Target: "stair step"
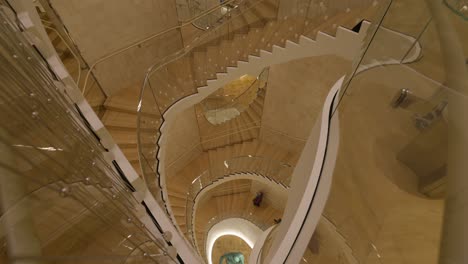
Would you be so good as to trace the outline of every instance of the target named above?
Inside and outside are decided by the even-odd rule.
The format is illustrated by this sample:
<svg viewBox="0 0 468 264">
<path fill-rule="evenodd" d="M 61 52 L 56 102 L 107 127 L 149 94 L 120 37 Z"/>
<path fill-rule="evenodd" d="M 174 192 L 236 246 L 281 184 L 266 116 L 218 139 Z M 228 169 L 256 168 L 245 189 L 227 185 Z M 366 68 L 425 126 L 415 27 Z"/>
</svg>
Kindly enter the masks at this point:
<svg viewBox="0 0 468 264">
<path fill-rule="evenodd" d="M 177 222 L 177 223 L 180 227 L 185 226 L 186 226 L 186 217 L 184 216 L 180 216 L 176 215 L 175 218 Z"/>
<path fill-rule="evenodd" d="M 176 192 L 171 190 L 168 187 L 168 196 L 172 198 L 175 197 L 173 198 L 177 198 L 184 199 L 185 200 L 187 196 L 185 193 Z"/>
<path fill-rule="evenodd" d="M 169 196 L 171 205 L 173 207 L 179 207 L 184 208 L 185 211 L 186 204 L 186 200 L 182 198 L 171 196 Z"/>
<path fill-rule="evenodd" d="M 175 202 L 177 204 L 185 204 L 186 202 L 187 195 L 182 193 L 177 193 L 169 191 L 168 190 L 168 195 L 171 200 L 171 202 Z"/>
<path fill-rule="evenodd" d="M 183 216 L 185 219 L 185 212 L 186 214 L 185 208 L 178 207 L 172 206 L 172 211 L 175 216 Z"/>
<path fill-rule="evenodd" d="M 137 125 L 137 115 L 133 113 L 118 112 L 116 111 L 106 110 L 101 120 L 105 126 L 121 127 L 126 128 L 132 128 L 136 129 Z"/>
</svg>

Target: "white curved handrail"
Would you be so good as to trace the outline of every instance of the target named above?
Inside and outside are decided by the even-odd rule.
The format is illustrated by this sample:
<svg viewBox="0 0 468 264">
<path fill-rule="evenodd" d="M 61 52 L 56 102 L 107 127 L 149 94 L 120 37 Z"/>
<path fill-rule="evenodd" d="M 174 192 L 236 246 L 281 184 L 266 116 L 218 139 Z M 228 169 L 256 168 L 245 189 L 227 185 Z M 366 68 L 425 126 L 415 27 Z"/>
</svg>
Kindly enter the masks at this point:
<svg viewBox="0 0 468 264">
<path fill-rule="evenodd" d="M 228 67 L 227 73 L 219 74 L 217 79 L 212 81 L 208 81 L 208 85 L 198 89 L 198 93 L 185 97 L 167 109 L 163 115 L 164 121 L 160 129 L 161 135 L 158 141 L 158 146 L 165 146 L 168 139 L 168 130 L 177 115 L 205 98 L 216 90 L 232 81 L 246 74 L 257 76 L 265 68 L 272 65 L 285 63 L 291 61 L 302 58 L 329 55 L 335 55 L 350 60 L 354 58 L 359 51 L 360 46 L 366 35 L 366 30 L 370 24 L 369 22 L 363 22 L 362 29 L 359 34 L 353 31 L 342 27 L 338 27 L 336 37 L 319 32 L 316 41 L 301 35 L 299 44 L 287 40 L 285 48 L 274 46 L 272 52 L 260 50 L 260 57 L 249 56 L 249 62 L 238 62 L 238 68 Z M 161 147 L 158 152 L 157 157 L 159 161 L 158 166 L 163 197 L 166 202 L 169 214 L 173 216 L 168 196 L 166 184 L 166 148 Z"/>
<path fill-rule="evenodd" d="M 338 143 L 337 137 L 329 141 L 329 137 L 331 122 L 331 115 L 334 105 L 334 101 L 341 88 L 344 79 L 343 75 L 334 85 L 327 96 L 322 111 L 321 119 L 316 124 L 311 133 L 293 173 L 295 176 L 291 185 L 292 194 L 290 196 L 283 217 L 272 246 L 265 260 L 261 260 L 265 263 L 285 263 L 290 256 L 295 257 L 291 253 L 294 247 L 303 247 L 308 246 L 296 243 L 301 236 L 307 237 L 303 228 L 306 224 L 307 230 L 312 230 L 310 236 L 318 223 L 326 203 L 331 186 L 332 174 L 337 153 Z M 324 168 L 326 157 L 331 169 L 324 173 Z M 301 191 L 300 196 L 295 196 L 294 193 Z M 312 156 L 314 161 L 310 163 Z M 334 117 L 338 118 L 335 113 Z"/>
<path fill-rule="evenodd" d="M 276 226 L 271 226 L 271 227 L 264 231 L 260 237 L 257 240 L 253 248 L 249 257 L 249 263 L 257 263 L 257 261 L 259 258 L 262 252 L 263 246 L 266 240 L 272 231 L 275 227 Z"/>
<path fill-rule="evenodd" d="M 203 198 L 204 194 L 220 185 L 230 181 L 237 180 L 254 180 L 266 185 L 270 185 L 273 187 L 278 187 L 278 190 L 284 190 L 284 192 L 287 192 L 287 188 L 279 184 L 277 184 L 263 177 L 248 173 L 240 173 L 231 175 L 212 183 L 212 184 L 207 186 L 198 193 L 194 200 L 192 212 L 192 217 L 191 226 L 195 226 L 196 220 L 196 213 L 198 208 L 198 204 Z M 194 240 L 197 241 L 196 234 L 194 231 Z"/>
<path fill-rule="evenodd" d="M 228 67 L 227 73 L 218 74 L 216 80 L 209 80 L 207 86 L 198 89 L 198 93 L 185 97 L 167 109 L 163 116 L 164 122 L 160 128 L 161 136 L 158 141 L 158 146 L 164 146 L 168 138 L 167 131 L 177 114 L 189 107 L 201 101 L 217 89 L 245 74 L 258 75 L 260 71 L 266 67 L 276 64 L 279 64 L 301 58 L 328 55 L 333 54 L 348 59 L 353 59 L 359 50 L 361 43 L 366 35 L 366 31 L 371 23 L 364 21 L 360 32 L 358 33 L 352 31 L 338 26 L 336 38 L 320 32 L 318 34 L 317 40 L 313 40 L 302 36 L 298 44 L 293 42 L 287 41 L 285 48 L 273 46 L 273 52 L 260 51 L 260 57 L 249 56 L 249 62 L 238 62 L 238 67 Z M 166 149 L 162 147 L 159 150 L 157 157 L 160 162 L 158 166 L 163 197 L 167 204 L 168 213 L 173 216 L 166 188 L 165 175 L 166 166 L 164 165 L 165 161 Z M 370 64 L 365 67 L 360 67 L 356 73 L 381 65 L 392 64 L 399 64 L 403 62 L 393 60 L 389 60 L 375 65 Z M 415 51 L 409 58 L 402 61 L 406 63 L 417 59 L 420 53 L 420 47 L 417 43 Z M 406 35 L 387 29 L 384 30 L 389 33 L 396 33 L 395 36 L 401 37 Z M 403 38 L 410 42 L 415 40 L 414 38 L 407 36 Z"/>
</svg>

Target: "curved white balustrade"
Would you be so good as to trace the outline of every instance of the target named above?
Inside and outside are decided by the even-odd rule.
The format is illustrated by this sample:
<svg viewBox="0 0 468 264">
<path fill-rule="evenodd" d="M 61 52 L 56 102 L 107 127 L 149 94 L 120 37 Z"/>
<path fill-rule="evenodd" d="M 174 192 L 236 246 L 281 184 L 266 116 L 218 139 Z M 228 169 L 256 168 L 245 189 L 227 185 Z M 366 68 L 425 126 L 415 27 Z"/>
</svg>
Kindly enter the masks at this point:
<svg viewBox="0 0 468 264">
<path fill-rule="evenodd" d="M 310 239 L 321 216 L 327 200 L 331 186 L 333 172 L 338 151 L 338 144 L 339 140 L 338 135 L 338 117 L 336 114 L 332 116 L 335 101 L 343 82 L 344 76 L 334 84 L 327 97 L 322 110 L 322 115 L 313 128 L 294 171 L 291 186 L 291 190 L 283 217 L 278 229 L 271 248 L 262 263 L 299 263 Z"/>
<path fill-rule="evenodd" d="M 249 62 L 238 61 L 238 67 L 228 67 L 227 73 L 217 74 L 217 79 L 212 80 L 208 80 L 208 85 L 198 89 L 198 93 L 186 97 L 171 106 L 164 114 L 164 122 L 161 127 L 161 136 L 157 144 L 161 147 L 158 153 L 160 181 L 163 191 L 163 195 L 166 202 L 169 213 L 173 216 L 166 188 L 166 175 L 165 171 L 166 165 L 166 157 L 167 136 L 168 130 L 172 125 L 177 115 L 186 109 L 198 103 L 218 89 L 246 74 L 254 76 L 258 76 L 263 69 L 272 65 L 285 63 L 297 59 L 309 57 L 328 55 L 335 55 L 346 59 L 351 60 L 358 54 L 361 43 L 364 39 L 370 23 L 364 21 L 358 34 L 353 31 L 339 26 L 335 37 L 319 32 L 315 41 L 303 36 L 301 36 L 298 44 L 287 40 L 285 48 L 274 46 L 272 52 L 261 50 L 259 57 L 253 56 L 249 56 Z"/>
<path fill-rule="evenodd" d="M 257 75 L 265 68 L 272 65 L 285 63 L 297 59 L 332 54 L 350 60 L 357 56 L 368 30 L 371 23 L 364 21 L 362 25 L 359 33 L 340 27 L 337 28 L 336 38 L 319 31 L 316 41 L 303 36 L 301 36 L 298 44 L 293 42 L 287 41 L 285 48 L 273 46 L 273 51 L 269 52 L 261 50 L 259 57 L 253 56 L 249 56 L 249 62 L 238 61 L 237 67 L 228 67 L 227 73 L 217 74 L 217 79 L 212 80 L 208 80 L 208 85 L 198 89 L 198 93 L 185 97 L 170 107 L 164 114 L 164 122 L 161 127 L 161 137 L 159 138 L 158 145 L 163 146 L 167 146 L 167 136 L 168 130 L 177 115 L 193 105 L 198 103 L 221 87 L 239 78 L 244 74 Z M 160 181 L 163 188 L 163 195 L 166 202 L 169 213 L 173 215 L 166 190 L 165 163 L 166 147 L 161 147 L 158 153 Z M 392 43 L 403 42 L 407 46 L 411 46 L 415 39 L 411 37 L 389 29 L 385 29 L 385 37 L 388 41 L 389 47 Z M 421 50 L 418 43 L 404 62 L 407 63 L 419 58 Z M 372 64 L 360 67 L 359 71 L 367 70 L 383 64 Z M 385 64 L 390 64 L 401 63 L 389 59 Z"/>
</svg>

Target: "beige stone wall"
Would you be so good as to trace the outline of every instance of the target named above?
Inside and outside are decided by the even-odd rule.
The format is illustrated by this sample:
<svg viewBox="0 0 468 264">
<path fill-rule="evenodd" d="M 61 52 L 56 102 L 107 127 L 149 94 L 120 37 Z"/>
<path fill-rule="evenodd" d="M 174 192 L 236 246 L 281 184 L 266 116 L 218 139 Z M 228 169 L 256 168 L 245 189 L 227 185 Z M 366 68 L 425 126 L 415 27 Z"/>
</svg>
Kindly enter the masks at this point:
<svg viewBox="0 0 468 264">
<path fill-rule="evenodd" d="M 178 22 L 175 1 L 159 0 L 133 0 L 117 1 L 95 0 L 50 0 L 52 6 L 60 17 L 87 63 L 91 65 L 97 60 L 110 53 L 165 29 L 176 26 Z M 104 90 L 109 97 L 119 90 L 134 85 L 140 85 L 144 75 L 144 70 L 157 59 L 169 54 L 182 47 L 180 32 L 174 31 L 163 36 L 131 49 L 97 66 L 96 75 Z"/>
<path fill-rule="evenodd" d="M 376 68 L 362 73 L 355 78 L 351 86 L 346 92 L 338 109 L 340 121 L 340 147 L 331 192 L 324 213 L 336 226 L 346 239 L 358 260 L 363 263 L 437 263 L 443 211 L 443 200 L 433 200 L 423 196 L 417 192 L 417 175 L 408 167 L 397 159 L 398 152 L 410 142 L 419 132 L 412 122 L 412 113 L 402 109 L 393 109 L 390 105 L 391 99 L 404 83 L 411 86 L 416 94 L 421 95 L 437 91 L 436 87 L 427 80 L 411 75 L 403 66 L 388 66 L 384 68 Z"/>
<path fill-rule="evenodd" d="M 267 86 L 267 90 L 262 119 L 262 126 L 260 139 L 271 144 L 275 144 L 286 149 L 300 151 L 312 128 L 322 108 L 324 100 L 330 89 L 337 80 L 346 73 L 350 62 L 335 56 L 321 56 L 301 59 L 271 67 Z"/>
</svg>

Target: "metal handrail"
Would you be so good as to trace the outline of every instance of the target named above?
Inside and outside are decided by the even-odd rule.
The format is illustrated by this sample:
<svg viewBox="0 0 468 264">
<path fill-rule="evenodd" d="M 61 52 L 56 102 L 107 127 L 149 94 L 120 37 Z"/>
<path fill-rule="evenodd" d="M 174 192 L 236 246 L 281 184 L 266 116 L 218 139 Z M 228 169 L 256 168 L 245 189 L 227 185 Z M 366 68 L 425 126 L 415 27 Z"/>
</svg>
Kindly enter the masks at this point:
<svg viewBox="0 0 468 264">
<path fill-rule="evenodd" d="M 155 148 L 159 146 L 159 139 L 162 133 L 162 124 L 165 122 L 164 113 L 157 100 L 154 92 L 161 88 L 160 87 L 152 88 L 150 86 L 149 81 L 152 74 L 162 69 L 170 63 L 175 61 L 183 57 L 202 45 L 206 44 L 205 40 L 210 40 L 209 37 L 213 36 L 211 33 L 218 34 L 217 29 L 225 25 L 223 24 L 198 37 L 188 45 L 171 55 L 160 59 L 147 69 L 140 93 L 137 110 L 138 114 L 137 130 L 138 134 L 137 141 L 140 147 L 144 138 L 142 134 L 142 111 L 144 95 L 148 92 L 148 100 L 154 99 L 154 104 L 150 105 L 149 110 L 159 113 L 161 122 L 158 123 L 158 127 L 154 127 L 156 134 L 150 141 L 155 141 Z M 160 196 L 161 202 L 165 208 L 168 215 L 172 215 L 166 201 L 167 197 L 165 189 L 162 183 L 164 180 L 159 173 L 161 164 L 159 161 L 159 156 L 151 154 L 147 156 L 142 148 L 139 147 L 138 152 L 145 180 Z M 244 12 L 231 19 L 241 16 L 246 12 L 255 8 L 258 4 L 267 2 L 269 0 L 257 0 L 254 4 L 250 3 L 247 10 L 242 10 Z M 169 104 L 175 104 L 179 100 L 195 93 L 198 86 L 194 85 L 193 90 L 176 99 L 172 98 Z M 307 5 L 301 11 L 302 14 L 307 15 L 311 2 L 305 0 L 304 4 Z M 148 157 L 156 161 L 148 167 L 144 162 Z M 288 20 L 287 16 L 279 20 L 284 22 Z M 296 35 L 302 34 L 306 31 L 298 31 Z M 326 11 L 318 10 L 319 15 Z M 276 43 L 271 43 L 272 47 Z M 145 171 L 149 172 L 148 176 Z M 147 179 L 151 180 L 150 184 Z M 301 23 L 302 20 L 297 20 Z M 168 105 L 164 105 L 166 108 Z"/>
<path fill-rule="evenodd" d="M 257 91 L 257 97 L 261 90 L 266 88 L 266 84 L 265 86 L 260 86 L 261 82 L 261 76 L 263 76 L 263 74 L 268 73 L 269 68 L 266 68 L 262 70 L 262 71 L 258 76 L 249 86 L 249 87 L 230 101 L 225 103 L 224 105 L 220 106 L 215 109 L 209 109 L 209 111 L 213 111 L 213 110 L 217 111 L 221 109 L 238 108 L 234 107 L 237 104 L 241 97 L 245 96 L 247 93 L 252 91 L 252 89 L 256 89 Z M 206 110 L 204 109 L 205 113 L 204 114 L 205 119 L 209 122 L 211 123 L 207 118 L 205 112 L 206 114 Z M 249 102 L 249 105 L 256 99 L 255 97 L 250 104 Z M 200 103 L 203 105 L 203 102 Z M 240 111 L 238 112 L 242 112 L 244 111 Z"/>
<path fill-rule="evenodd" d="M 118 257 L 117 261 L 122 261 L 128 251 L 119 249 L 120 245 L 113 244 L 94 250 L 94 255 L 80 249 L 75 250 L 71 253 L 68 247 L 45 248 L 63 242 L 63 236 L 70 241 L 83 239 L 79 233 L 80 227 L 75 224 L 85 215 L 93 229 L 99 226 L 107 226 L 106 234 L 125 241 L 128 246 L 146 252 L 146 248 L 141 248 L 139 241 L 148 241 L 152 248 L 152 253 L 167 253 L 167 243 L 159 239 L 159 235 L 141 221 L 140 202 L 133 194 L 124 177 L 117 171 L 118 163 L 110 160 L 104 150 L 101 140 L 87 124 L 89 120 L 81 114 L 77 104 L 81 97 L 75 98 L 69 94 L 73 87 L 64 88 L 66 82 L 58 81 L 52 70 L 53 66 L 45 60 L 47 54 L 56 55 L 51 44 L 37 20 L 32 19 L 34 31 L 40 31 L 37 35 L 32 31 L 22 26 L 13 14 L 33 6 L 31 2 L 29 6 L 17 6 L 14 10 L 5 5 L 0 10 L 0 17 L 5 24 L 0 30 L 0 53 L 2 72 L 0 87 L 1 108 L 0 149 L 3 158 L 0 164 L 0 187 L 2 194 L 0 201 L 4 210 L 0 219 L 4 231 L 1 237 L 8 245 L 8 254 L 1 258 L 15 262 L 53 262 L 57 260 L 86 259 L 96 262 L 96 257 L 106 261 Z M 28 37 L 42 37 L 47 45 L 34 46 Z M 97 228 L 89 238 L 91 244 L 94 235 L 102 235 Z M 147 263 L 158 261 L 153 256 L 148 256 Z M 43 255 L 44 249 L 53 253 Z M 166 257 L 176 260 L 171 254 Z M 52 210 L 59 214 L 49 214 Z"/>
<path fill-rule="evenodd" d="M 96 61 L 90 66 L 89 70 L 86 75 L 82 91 L 82 94 L 84 94 L 86 89 L 89 77 L 91 73 L 97 65 L 104 61 L 109 59 L 121 53 L 148 41 L 172 31 L 176 30 L 188 25 L 204 16 L 209 14 L 215 11 L 220 8 L 237 0 L 229 0 L 218 6 L 212 8 L 191 19 L 190 20 L 179 25 L 162 31 L 151 35 L 150 36 L 138 41 L 123 48 L 121 48 L 102 57 Z"/>
<path fill-rule="evenodd" d="M 44 28 L 46 28 L 55 32 L 62 41 L 73 56 L 77 63 L 78 73 L 75 81 L 77 86 L 79 87 L 79 85 L 81 77 L 81 63 L 76 54 L 71 48 L 59 32 L 54 28 L 50 26 L 43 24 Z M 51 23 L 51 22 L 44 20 L 41 21 L 46 22 Z"/>
<path fill-rule="evenodd" d="M 197 28 L 204 31 L 208 30 L 216 23 L 220 23 L 225 17 L 229 18 L 231 14 L 232 11 L 238 8 L 238 5 L 235 5 L 234 8 L 227 8 L 227 9 L 226 13 L 219 16 L 211 13 L 205 17 L 208 18 L 209 18 L 210 15 L 215 16 L 216 20 L 214 21 L 212 25 L 204 26 L 202 26 L 198 25 L 197 21 L 199 21 L 199 20 L 192 22 L 192 25 Z M 236 0 L 238 1 L 240 0 Z"/>
<path fill-rule="evenodd" d="M 212 29 L 201 37 L 196 38 L 192 46 L 189 45 L 175 53 L 162 59 L 150 66 L 146 72 L 145 76 L 140 93 L 139 100 L 137 108 L 138 115 L 137 128 L 137 134 L 141 131 L 140 123 L 141 125 L 141 113 L 143 101 L 143 97 L 145 90 L 149 84 L 149 79 L 155 71 L 160 69 L 171 62 L 172 62 L 181 58 L 190 52 L 196 47 L 195 43 L 200 43 L 211 35 L 210 34 L 220 27 L 224 25 L 224 24 Z M 257 0 L 254 4 L 250 4 L 246 11 L 253 9 L 258 5 L 263 2 L 268 0 Z M 161 185 L 159 177 L 158 168 L 154 172 L 158 180 L 158 186 L 161 190 Z M 163 193 L 161 191 L 161 200 L 165 205 L 166 203 Z M 139 149 L 140 160 L 144 159 L 141 149 Z M 141 146 L 141 139 L 138 134 L 137 140 L 139 146 Z M 159 136 L 161 133 L 161 126 L 159 126 L 158 130 Z M 166 205 L 166 211 L 170 216 L 170 214 Z M 241 17 L 242 13 L 233 18 Z M 155 157 L 159 164 L 158 156 Z M 164 120 L 161 112 L 161 119 Z M 155 107 L 159 112 L 159 107 Z M 142 168 L 143 174 L 145 170 Z M 226 4 L 231 2 L 229 0 Z M 161 121 L 160 125 L 163 123 Z"/>
<path fill-rule="evenodd" d="M 219 167 L 211 168 L 205 171 L 193 181 L 187 193 L 186 206 L 186 223 L 187 231 L 190 237 L 189 238 L 194 246 L 197 246 L 193 232 L 193 215 L 195 202 L 198 196 L 206 187 L 211 185 L 216 181 L 223 178 L 240 173 L 252 173 L 276 183 L 281 184 L 284 188 L 288 188 L 289 184 L 288 180 L 294 168 L 292 165 L 280 161 L 276 161 L 262 156 L 254 156 L 248 155 L 246 156 L 240 156 L 234 157 L 228 160 L 225 160 L 223 164 L 215 164 Z M 262 164 L 267 164 L 267 168 L 262 168 L 258 165 L 255 169 L 251 169 L 247 164 L 248 170 L 242 167 L 238 168 L 235 167 L 236 161 L 241 159 L 249 160 L 264 160 L 268 162 Z M 282 180 L 278 178 L 278 175 L 282 175 L 284 170 L 290 173 L 288 177 Z M 214 171 L 219 171 L 221 166 L 221 174 L 215 175 Z M 272 164 L 279 165 L 273 170 L 269 170 L 273 166 Z M 227 173 L 223 173 L 224 169 L 223 166 L 230 171 Z M 270 174 L 272 171 L 275 175 Z M 204 185 L 203 181 L 206 181 Z"/>
</svg>

